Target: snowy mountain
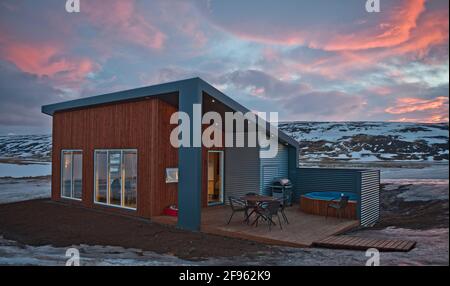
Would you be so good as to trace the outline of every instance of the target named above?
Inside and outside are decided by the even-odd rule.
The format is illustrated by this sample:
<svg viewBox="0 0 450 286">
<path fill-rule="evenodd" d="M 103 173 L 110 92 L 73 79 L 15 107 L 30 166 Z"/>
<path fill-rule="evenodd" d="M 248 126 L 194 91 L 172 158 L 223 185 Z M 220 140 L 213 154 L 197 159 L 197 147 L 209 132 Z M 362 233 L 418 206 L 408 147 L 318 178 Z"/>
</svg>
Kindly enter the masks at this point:
<svg viewBox="0 0 450 286">
<path fill-rule="evenodd" d="M 9 135 L 5 136 L 0 136 L 0 158 L 12 158 L 17 159 L 47 161 L 51 161 L 51 135 Z"/>
<path fill-rule="evenodd" d="M 302 148 L 300 157 L 304 161 L 392 161 L 448 161 L 449 155 L 449 128 L 448 124 L 391 123 L 387 122 L 286 122 L 278 124 L 281 129 L 299 141 Z M 0 158 L 29 159 L 43 161 L 50 161 L 51 147 L 51 135 L 11 135 L 9 136 L 0 136 Z"/>
<path fill-rule="evenodd" d="M 279 124 L 279 128 L 298 140 L 302 148 L 301 158 L 305 161 L 420 161 L 424 160 L 431 161 L 448 161 L 449 155 L 449 138 L 449 124 L 437 124 L 401 123 L 381 122 L 286 122 Z"/>
</svg>

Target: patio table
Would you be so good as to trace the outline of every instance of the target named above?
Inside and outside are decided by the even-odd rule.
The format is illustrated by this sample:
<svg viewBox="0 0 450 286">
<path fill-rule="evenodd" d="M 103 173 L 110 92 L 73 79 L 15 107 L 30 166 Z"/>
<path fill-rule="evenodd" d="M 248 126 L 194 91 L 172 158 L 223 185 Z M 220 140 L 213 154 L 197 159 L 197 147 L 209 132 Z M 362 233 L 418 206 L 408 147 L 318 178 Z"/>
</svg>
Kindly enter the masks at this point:
<svg viewBox="0 0 450 286">
<path fill-rule="evenodd" d="M 241 199 L 247 202 L 249 202 L 255 205 L 267 202 L 271 202 L 277 200 L 274 198 L 269 196 L 259 195 L 246 195 L 242 197 L 241 198 Z"/>
<path fill-rule="evenodd" d="M 259 195 L 246 195 L 240 198 L 240 199 L 247 202 L 247 204 L 251 210 L 251 211 L 248 215 L 245 221 L 248 223 L 252 214 L 256 212 L 257 209 L 261 204 L 275 201 L 278 200 L 274 198 L 269 196 Z"/>
</svg>

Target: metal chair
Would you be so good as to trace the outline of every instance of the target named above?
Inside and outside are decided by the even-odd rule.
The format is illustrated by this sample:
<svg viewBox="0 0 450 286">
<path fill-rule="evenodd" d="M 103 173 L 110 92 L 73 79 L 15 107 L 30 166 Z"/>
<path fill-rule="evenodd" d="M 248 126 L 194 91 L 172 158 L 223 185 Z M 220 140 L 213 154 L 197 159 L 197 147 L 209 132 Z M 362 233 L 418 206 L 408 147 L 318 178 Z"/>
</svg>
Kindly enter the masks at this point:
<svg viewBox="0 0 450 286">
<path fill-rule="evenodd" d="M 329 209 L 331 208 L 336 210 L 338 217 L 338 218 L 342 218 L 342 211 L 344 211 L 348 204 L 349 198 L 349 196 L 340 196 L 342 197 L 338 200 L 334 200 L 334 203 L 332 203 L 327 206 L 326 217 L 326 218 L 328 217 Z"/>
<path fill-rule="evenodd" d="M 288 199 L 289 198 L 279 198 L 278 200 L 280 204 L 280 212 L 283 218 L 287 225 L 288 223 L 289 225 L 289 222 L 287 217 L 284 211 L 289 202 Z"/>
<path fill-rule="evenodd" d="M 270 231 L 272 225 L 276 225 L 276 224 L 273 220 L 273 216 L 277 216 L 280 229 L 282 229 L 281 220 L 279 215 L 280 205 L 279 201 L 274 201 L 272 202 L 264 203 L 258 206 L 256 209 L 255 213 L 257 214 L 257 218 L 255 220 L 251 225 L 256 224 L 257 227 L 258 223 L 258 222 L 260 218 L 264 219 L 268 223 L 269 229 Z"/>
<path fill-rule="evenodd" d="M 242 200 L 238 198 L 230 196 L 229 199 L 230 206 L 232 210 L 232 213 L 229 219 L 227 224 L 230 224 L 231 220 L 236 212 L 243 212 L 245 216 L 245 221 L 248 221 L 248 217 L 249 217 L 248 213 L 248 209 L 249 209 L 245 201 Z"/>
</svg>

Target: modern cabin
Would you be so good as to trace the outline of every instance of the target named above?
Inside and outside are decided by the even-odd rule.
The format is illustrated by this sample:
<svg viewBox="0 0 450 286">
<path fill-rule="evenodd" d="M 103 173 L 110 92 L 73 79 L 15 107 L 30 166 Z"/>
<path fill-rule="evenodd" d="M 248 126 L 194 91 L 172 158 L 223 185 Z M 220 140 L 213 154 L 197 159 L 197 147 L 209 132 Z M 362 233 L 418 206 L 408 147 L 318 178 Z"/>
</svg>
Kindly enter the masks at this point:
<svg viewBox="0 0 450 286">
<path fill-rule="evenodd" d="M 299 169 L 299 143 L 285 133 L 278 131 L 278 152 L 274 158 L 260 158 L 261 147 L 238 147 L 173 147 L 169 140 L 172 130 L 176 127 L 169 122 L 173 112 L 182 111 L 192 117 L 194 104 L 200 105 L 202 114 L 213 111 L 223 114 L 228 111 L 247 113 L 248 109 L 199 78 L 178 81 L 42 106 L 42 112 L 53 117 L 52 190 L 52 200 L 84 205 L 85 207 L 108 210 L 151 219 L 162 214 L 164 209 L 171 205 L 178 205 L 178 226 L 183 229 L 200 230 L 202 208 L 223 204 L 229 196 L 238 196 L 251 192 L 266 194 L 270 191 L 270 185 L 275 178 L 291 178 L 295 187 L 295 199 L 299 198 L 307 190 L 321 191 L 331 187 L 327 182 L 317 190 L 314 184 L 320 184 L 322 179 L 332 178 L 335 174 L 328 169 L 326 178 L 316 174 L 317 170 Z M 358 218 L 366 217 L 368 224 L 378 220 L 377 197 L 371 194 L 379 189 L 369 190 L 364 199 L 363 175 L 350 170 L 347 178 L 335 177 L 340 183 L 344 182 L 342 188 L 352 188 L 359 193 L 357 206 Z M 201 130 L 207 128 L 200 121 L 192 120 L 190 125 Z M 310 181 L 308 172 L 316 176 L 316 180 Z M 191 142 L 201 139 L 192 136 Z M 372 176 L 374 180 L 379 180 L 379 176 Z"/>
</svg>

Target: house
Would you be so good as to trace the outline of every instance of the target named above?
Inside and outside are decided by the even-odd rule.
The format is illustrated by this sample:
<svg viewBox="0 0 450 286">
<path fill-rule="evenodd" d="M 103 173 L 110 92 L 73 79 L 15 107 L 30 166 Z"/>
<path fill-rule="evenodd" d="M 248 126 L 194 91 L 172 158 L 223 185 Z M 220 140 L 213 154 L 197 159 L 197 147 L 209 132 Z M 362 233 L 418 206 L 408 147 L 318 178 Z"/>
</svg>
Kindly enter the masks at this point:
<svg viewBox="0 0 450 286">
<path fill-rule="evenodd" d="M 228 111 L 250 112 L 246 108 L 199 78 L 184 80 L 42 106 L 43 113 L 53 116 L 52 199 L 58 201 L 62 200 L 92 208 L 104 209 L 149 218 L 160 215 L 167 206 L 177 204 L 179 211 L 178 227 L 195 231 L 199 229 L 202 208 L 225 203 L 227 196 L 236 196 L 251 192 L 266 193 L 273 179 L 279 177 L 294 177 L 298 167 L 299 143 L 281 131 L 278 135 L 278 152 L 274 158 L 260 158 L 260 147 L 175 147 L 170 144 L 169 138 L 174 125 L 170 124 L 171 115 L 180 110 L 192 116 L 194 104 L 201 104 L 202 112 L 215 111 L 222 114 Z M 193 122 L 194 127 L 203 128 L 200 122 Z"/>
</svg>

